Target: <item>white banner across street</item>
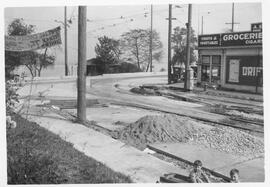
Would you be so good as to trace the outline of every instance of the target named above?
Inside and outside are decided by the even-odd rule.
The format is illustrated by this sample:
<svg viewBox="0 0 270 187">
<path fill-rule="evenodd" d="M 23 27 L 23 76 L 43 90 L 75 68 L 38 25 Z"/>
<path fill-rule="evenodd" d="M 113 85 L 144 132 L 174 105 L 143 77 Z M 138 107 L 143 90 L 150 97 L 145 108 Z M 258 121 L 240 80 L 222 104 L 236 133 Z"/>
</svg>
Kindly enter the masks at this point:
<svg viewBox="0 0 270 187">
<path fill-rule="evenodd" d="M 5 36 L 5 50 L 8 51 L 20 51 L 18 52 L 25 51 L 29 51 L 33 50 L 42 49 L 54 46 L 54 45 L 58 45 L 62 43 L 61 40 L 60 27 L 58 27 L 44 32 L 30 35 L 20 36 Z"/>
</svg>

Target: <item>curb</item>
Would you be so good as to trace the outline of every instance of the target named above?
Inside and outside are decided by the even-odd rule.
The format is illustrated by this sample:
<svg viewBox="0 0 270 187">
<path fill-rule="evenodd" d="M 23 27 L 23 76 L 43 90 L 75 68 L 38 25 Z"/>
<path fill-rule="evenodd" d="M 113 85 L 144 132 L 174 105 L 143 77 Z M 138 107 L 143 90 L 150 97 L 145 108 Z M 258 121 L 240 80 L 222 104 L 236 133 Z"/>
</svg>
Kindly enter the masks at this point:
<svg viewBox="0 0 270 187">
<path fill-rule="evenodd" d="M 186 164 L 193 165 L 193 162 L 190 161 L 179 157 L 174 155 L 161 150 L 151 146 L 152 145 L 147 145 L 148 148 L 156 152 L 172 158 L 186 163 Z M 224 175 L 212 170 L 205 167 L 202 167 L 203 170 L 207 171 L 213 175 L 217 177 L 219 177 L 223 179 L 227 182 L 230 182 L 230 178 Z"/>
</svg>

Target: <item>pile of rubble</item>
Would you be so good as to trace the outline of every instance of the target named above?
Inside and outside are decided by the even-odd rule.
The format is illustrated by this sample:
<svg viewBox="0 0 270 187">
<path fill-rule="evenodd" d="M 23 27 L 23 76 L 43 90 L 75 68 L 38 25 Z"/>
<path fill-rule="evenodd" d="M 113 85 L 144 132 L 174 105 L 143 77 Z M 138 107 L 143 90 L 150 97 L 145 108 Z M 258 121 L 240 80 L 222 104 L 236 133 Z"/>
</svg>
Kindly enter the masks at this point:
<svg viewBox="0 0 270 187">
<path fill-rule="evenodd" d="M 213 148 L 223 152 L 231 153 L 232 154 L 245 156 L 256 157 L 261 156 L 264 152 L 264 143 L 262 139 L 253 136 L 249 134 L 230 127 L 216 127 L 208 131 L 202 131 L 194 136 L 193 142 L 203 145 L 209 148 Z"/>
<path fill-rule="evenodd" d="M 228 110 L 230 111 L 226 111 L 226 115 L 227 114 L 235 116 L 238 116 L 242 118 L 253 120 L 263 121 L 264 119 L 263 115 L 260 115 L 251 113 L 247 113 L 235 110 Z"/>
<path fill-rule="evenodd" d="M 199 122 L 187 117 L 181 117 L 176 115 L 172 115 L 166 114 L 167 115 L 149 116 L 144 116 L 134 123 L 130 124 L 119 132 L 119 138 L 127 143 L 128 143 L 139 148 L 144 148 L 148 144 L 162 142 L 160 143 L 169 142 L 178 142 L 187 143 L 198 144 L 224 152 L 239 155 L 250 156 L 254 157 L 264 153 L 264 145 L 263 140 L 255 137 L 244 132 L 228 127 L 215 127 Z"/>
</svg>

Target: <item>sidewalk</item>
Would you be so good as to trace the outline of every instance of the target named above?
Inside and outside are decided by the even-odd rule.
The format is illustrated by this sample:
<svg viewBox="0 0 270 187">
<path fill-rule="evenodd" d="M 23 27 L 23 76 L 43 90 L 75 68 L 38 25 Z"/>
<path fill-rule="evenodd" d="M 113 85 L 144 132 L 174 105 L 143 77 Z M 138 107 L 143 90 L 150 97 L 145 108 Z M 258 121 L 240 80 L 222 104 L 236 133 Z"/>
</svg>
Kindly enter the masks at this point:
<svg viewBox="0 0 270 187">
<path fill-rule="evenodd" d="M 202 162 L 204 167 L 211 170 L 219 173 L 225 176 L 229 176 L 230 169 L 237 168 L 240 172 L 240 178 L 241 182 L 264 182 L 265 177 L 264 168 L 264 157 L 254 158 L 250 158 L 242 156 L 238 156 L 218 151 L 214 149 L 206 148 L 202 146 L 179 143 L 171 143 L 163 144 L 153 144 L 149 147 L 153 149 L 162 152 L 168 153 L 174 155 L 188 163 L 192 163 L 199 158 Z"/>
<path fill-rule="evenodd" d="M 188 175 L 187 171 L 179 168 L 175 166 L 146 153 L 136 149 L 110 137 L 79 124 L 68 121 L 54 113 L 48 112 L 42 112 L 33 106 L 29 112 L 28 120 L 33 121 L 50 131 L 58 135 L 64 140 L 73 144 L 76 149 L 82 152 L 86 155 L 93 158 L 98 161 L 103 163 L 115 171 L 120 172 L 128 176 L 130 176 L 133 182 L 142 183 L 154 183 L 159 180 L 159 177 L 166 173 L 175 172 L 184 175 Z M 36 115 L 42 115 L 40 116 L 34 116 Z"/>
<path fill-rule="evenodd" d="M 215 90 L 211 88 L 207 88 L 206 92 L 205 90 L 204 92 L 204 88 L 194 86 L 194 91 L 198 92 L 214 94 L 220 95 L 226 97 L 230 97 L 240 99 L 252 100 L 259 101 L 263 102 L 263 95 L 250 93 L 245 93 L 234 91 L 216 90 Z M 174 84 L 170 84 L 162 85 L 165 87 L 170 88 L 168 87 L 175 89 L 184 89 L 184 83 L 175 83 Z"/>
</svg>

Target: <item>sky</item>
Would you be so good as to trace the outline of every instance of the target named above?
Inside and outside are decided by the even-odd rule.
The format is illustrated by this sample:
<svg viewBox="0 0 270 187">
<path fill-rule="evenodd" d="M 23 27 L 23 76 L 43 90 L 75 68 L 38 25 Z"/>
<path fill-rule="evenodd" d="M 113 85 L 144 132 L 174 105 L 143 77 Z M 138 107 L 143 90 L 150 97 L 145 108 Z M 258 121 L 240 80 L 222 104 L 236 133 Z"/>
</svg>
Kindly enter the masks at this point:
<svg viewBox="0 0 270 187">
<path fill-rule="evenodd" d="M 142 5 L 120 5 L 109 4 L 105 6 L 87 6 L 87 59 L 95 57 L 94 48 L 97 42 L 97 38 L 104 35 L 117 39 L 125 32 L 131 29 L 140 28 L 145 29 L 150 28 L 150 10 L 151 6 L 146 4 Z M 201 33 L 201 21 L 203 16 L 204 20 L 203 29 L 203 34 L 221 33 L 231 28 L 231 25 L 225 23 L 231 22 L 232 14 L 232 3 L 214 3 L 210 4 L 193 4 L 192 11 L 192 26 L 196 34 Z M 64 6 L 53 7 L 7 7 L 4 11 L 5 29 L 14 18 L 23 18 L 27 24 L 31 24 L 36 25 L 36 33 L 41 32 L 62 25 L 60 22 L 64 20 Z M 262 22 L 262 10 L 261 3 L 235 3 L 235 22 L 240 23 L 235 26 L 235 31 L 250 31 L 250 23 Z M 167 60 L 168 22 L 166 19 L 168 16 L 168 5 L 153 4 L 153 27 L 160 35 L 161 40 L 163 44 L 163 56 L 161 64 L 155 66 L 157 67 L 166 67 Z M 77 64 L 77 55 L 78 11 L 78 7 L 70 7 L 67 7 L 67 19 L 71 19 L 72 23 L 68 29 L 68 54 L 69 64 Z M 172 17 L 177 19 L 172 21 L 172 27 L 184 27 L 187 21 L 188 9 L 188 4 L 172 4 Z M 51 50 L 56 57 L 56 64 L 64 64 L 64 44 L 58 48 Z M 62 28 L 62 41 L 64 41 L 64 31 Z"/>
</svg>

